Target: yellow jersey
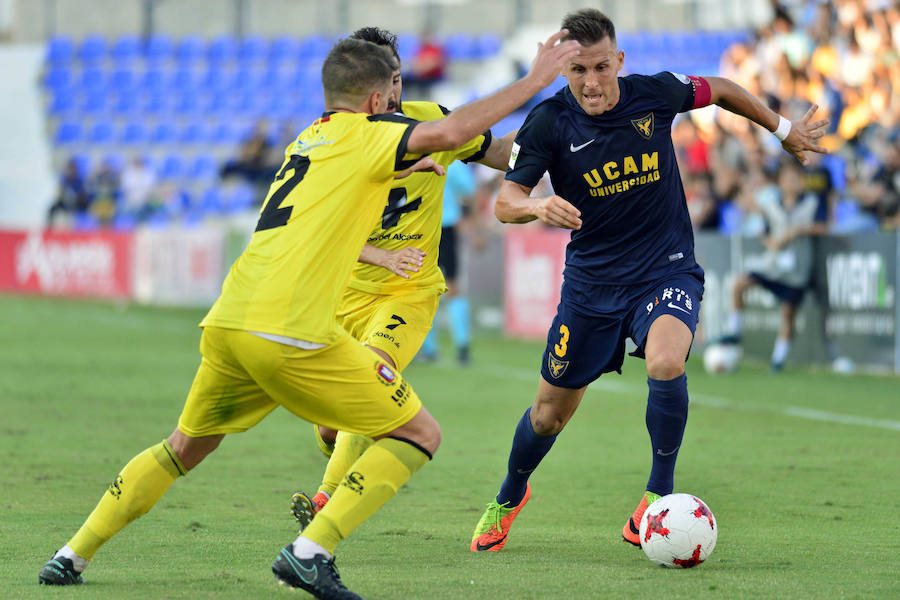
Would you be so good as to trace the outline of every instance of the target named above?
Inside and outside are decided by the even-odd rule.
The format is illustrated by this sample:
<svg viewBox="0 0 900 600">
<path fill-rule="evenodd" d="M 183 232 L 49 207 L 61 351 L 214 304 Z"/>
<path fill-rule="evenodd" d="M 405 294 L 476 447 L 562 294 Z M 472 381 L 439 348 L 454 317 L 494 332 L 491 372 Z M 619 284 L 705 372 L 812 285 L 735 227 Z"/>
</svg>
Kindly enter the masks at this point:
<svg viewBox="0 0 900 600">
<path fill-rule="evenodd" d="M 366 239 L 382 212 L 396 173 L 411 166 L 418 157 L 407 155 L 406 144 L 417 121 L 397 114 L 374 115 L 338 112 L 325 114 L 304 130 L 286 150 L 284 162 L 270 187 L 255 230 L 245 250 L 231 268 L 223 284 L 222 292 L 200 325 L 267 333 L 328 345 L 336 340 L 340 332 L 335 315 L 341 298 Z"/>
<path fill-rule="evenodd" d="M 427 253 L 419 272 L 408 273 L 410 279 L 404 279 L 379 266 L 358 263 L 353 271 L 349 287 L 367 293 L 385 295 L 414 290 L 433 290 L 437 295 L 446 291 L 446 284 L 437 263 L 441 230 L 444 177 L 431 172 L 419 172 L 400 180 L 395 180 L 388 194 L 382 198 L 383 213 L 377 227 L 370 235 L 367 241 L 374 246 L 395 251 L 412 245 Z M 491 143 L 491 132 L 487 131 L 455 150 L 434 153 L 429 156 L 445 167 L 458 159 L 468 163 L 482 159 Z M 404 115 L 418 121 L 428 121 L 442 119 L 449 112 L 438 104 L 430 102 L 403 102 L 401 108 Z"/>
</svg>

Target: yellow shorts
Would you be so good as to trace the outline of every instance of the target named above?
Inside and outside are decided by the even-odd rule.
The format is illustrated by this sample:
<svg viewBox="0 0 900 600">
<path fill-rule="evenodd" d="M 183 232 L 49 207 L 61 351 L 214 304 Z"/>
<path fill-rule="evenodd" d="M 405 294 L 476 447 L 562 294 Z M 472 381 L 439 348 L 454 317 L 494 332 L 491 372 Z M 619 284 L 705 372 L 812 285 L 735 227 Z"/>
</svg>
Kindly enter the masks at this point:
<svg viewBox="0 0 900 600">
<path fill-rule="evenodd" d="M 400 373 L 386 365 L 383 360 L 342 330 L 338 341 L 322 349 L 305 350 L 267 340 L 248 332 L 207 326 L 203 332 L 200 346 L 202 360 L 178 423 L 180 432 L 193 437 L 242 432 L 254 426 L 279 405 L 305 420 L 335 429 L 376 437 L 383 435 L 408 422 L 422 408 L 419 398 Z"/>
<path fill-rule="evenodd" d="M 420 348 L 432 326 L 440 297 L 432 291 L 419 291 L 390 295 L 376 295 L 348 288 L 343 297 L 337 315 L 338 322 L 354 337 L 364 344 L 381 350 L 391 357 L 397 369 L 401 371 L 410 363 Z"/>
</svg>

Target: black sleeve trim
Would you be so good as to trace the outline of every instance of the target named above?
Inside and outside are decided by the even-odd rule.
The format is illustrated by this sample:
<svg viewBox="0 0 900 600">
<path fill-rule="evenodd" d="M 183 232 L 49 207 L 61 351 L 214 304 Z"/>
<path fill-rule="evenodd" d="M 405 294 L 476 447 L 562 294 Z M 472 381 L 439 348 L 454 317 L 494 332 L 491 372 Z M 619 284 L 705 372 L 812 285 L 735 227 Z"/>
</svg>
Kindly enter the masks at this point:
<svg viewBox="0 0 900 600">
<path fill-rule="evenodd" d="M 486 154 L 486 153 L 492 142 L 492 134 L 490 130 L 484 131 L 484 139 L 480 149 L 470 156 L 461 160 L 462 162 L 467 164 L 471 162 L 476 162 L 482 160 Z"/>
<path fill-rule="evenodd" d="M 366 118 L 370 121 L 376 122 L 379 121 L 385 121 L 397 123 L 410 123 L 408 124 L 418 123 L 418 121 L 397 113 L 383 113 L 385 114 L 370 115 Z"/>
<path fill-rule="evenodd" d="M 450 114 L 451 111 L 449 109 L 442 105 L 438 104 L 438 106 L 442 112 L 445 116 L 449 114 Z"/>
<path fill-rule="evenodd" d="M 421 157 L 407 160 L 403 160 L 403 158 L 407 153 L 407 147 L 410 136 L 413 130 L 420 122 L 410 119 L 409 122 L 410 123 L 403 135 L 397 147 L 397 151 L 395 161 L 395 171 L 402 171 L 414 165 Z M 427 154 L 423 154 L 422 156 L 427 156 Z"/>
</svg>

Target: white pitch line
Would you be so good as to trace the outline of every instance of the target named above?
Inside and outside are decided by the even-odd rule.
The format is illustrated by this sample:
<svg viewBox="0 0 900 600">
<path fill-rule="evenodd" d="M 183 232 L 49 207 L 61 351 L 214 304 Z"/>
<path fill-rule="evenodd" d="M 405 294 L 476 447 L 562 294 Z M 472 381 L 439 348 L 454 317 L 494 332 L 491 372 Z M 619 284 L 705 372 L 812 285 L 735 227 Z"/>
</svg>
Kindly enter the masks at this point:
<svg viewBox="0 0 900 600">
<path fill-rule="evenodd" d="M 900 432 L 900 421 L 842 414 L 795 406 L 776 406 L 736 401 L 732 399 L 709 395 L 702 393 L 690 392 L 690 403 L 707 407 L 752 412 L 764 412 L 808 420 L 891 430 Z M 511 380 L 532 382 L 536 384 L 540 376 L 538 370 L 502 365 L 485 366 L 479 365 L 465 368 L 479 373 Z M 646 387 L 609 378 L 605 379 L 601 378 L 589 385 L 588 392 L 608 392 L 646 396 Z M 447 365 L 433 365 L 430 367 L 450 371 L 458 371 L 458 367 Z"/>
</svg>

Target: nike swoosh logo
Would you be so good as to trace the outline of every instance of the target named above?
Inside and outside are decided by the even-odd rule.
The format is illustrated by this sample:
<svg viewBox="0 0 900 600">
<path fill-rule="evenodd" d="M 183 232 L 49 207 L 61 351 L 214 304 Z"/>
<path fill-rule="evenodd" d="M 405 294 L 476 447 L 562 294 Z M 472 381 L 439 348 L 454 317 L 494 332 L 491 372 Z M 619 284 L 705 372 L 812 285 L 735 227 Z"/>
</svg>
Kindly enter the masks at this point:
<svg viewBox="0 0 900 600">
<path fill-rule="evenodd" d="M 573 145 L 575 144 L 570 144 L 570 151 L 574 153 L 586 147 L 594 141 L 594 139 L 592 139 L 587 142 L 578 146 Z"/>
<path fill-rule="evenodd" d="M 477 551 L 484 551 L 488 550 L 501 543 L 504 542 L 507 536 L 504 535 L 502 538 L 498 539 L 486 544 L 477 543 L 476 546 Z"/>
<path fill-rule="evenodd" d="M 691 312 L 679 306 L 675 305 L 671 302 L 670 302 L 666 305 L 670 308 L 679 310 L 688 314 L 691 314 Z"/>
<path fill-rule="evenodd" d="M 630 530 L 633 534 L 638 535 L 640 534 L 640 529 L 635 526 L 634 522 L 633 517 L 629 519 L 629 526 Z"/>
<path fill-rule="evenodd" d="M 680 447 L 680 445 L 673 450 L 667 453 L 663 453 L 661 449 L 657 449 L 657 455 L 662 456 L 669 456 L 677 452 Z"/>
<path fill-rule="evenodd" d="M 282 553 L 301 580 L 310 585 L 314 583 L 318 574 L 318 570 L 316 565 L 314 565 L 310 568 L 304 567 L 292 553 L 284 549 Z"/>
<path fill-rule="evenodd" d="M 516 470 L 518 474 L 522 474 L 522 475 L 531 473 L 535 470 L 534 468 L 530 469 L 519 469 L 517 468 Z"/>
</svg>

